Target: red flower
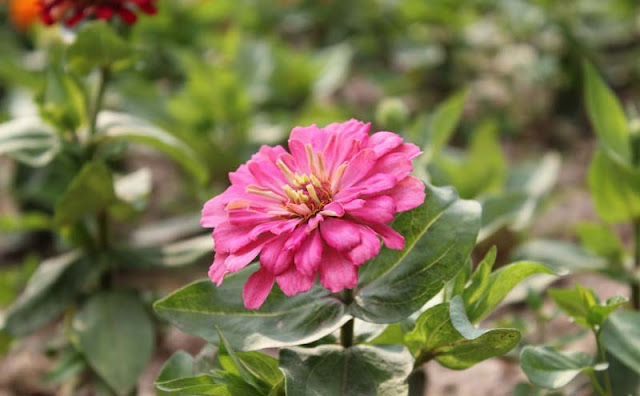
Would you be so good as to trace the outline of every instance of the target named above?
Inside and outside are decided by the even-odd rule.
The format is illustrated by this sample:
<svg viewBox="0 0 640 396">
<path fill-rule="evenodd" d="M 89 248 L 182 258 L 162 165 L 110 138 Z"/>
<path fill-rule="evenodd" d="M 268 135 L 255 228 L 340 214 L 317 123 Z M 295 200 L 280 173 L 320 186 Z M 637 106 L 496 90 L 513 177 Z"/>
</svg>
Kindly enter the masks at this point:
<svg viewBox="0 0 640 396">
<path fill-rule="evenodd" d="M 126 23 L 130 25 L 136 22 L 137 16 L 134 11 L 138 9 L 148 14 L 155 14 L 157 11 L 155 4 L 157 0 L 41 0 L 42 4 L 42 9 L 41 18 L 44 23 L 50 25 L 62 21 L 67 27 L 72 27 L 85 18 L 95 17 L 99 19 L 109 20 L 116 14 Z"/>
</svg>

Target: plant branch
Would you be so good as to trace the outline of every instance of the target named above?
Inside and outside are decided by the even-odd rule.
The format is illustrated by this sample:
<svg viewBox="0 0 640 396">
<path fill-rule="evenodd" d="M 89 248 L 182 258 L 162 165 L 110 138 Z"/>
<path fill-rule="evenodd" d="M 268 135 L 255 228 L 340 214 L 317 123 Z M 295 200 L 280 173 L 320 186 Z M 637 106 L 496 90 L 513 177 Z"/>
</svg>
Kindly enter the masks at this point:
<svg viewBox="0 0 640 396">
<path fill-rule="evenodd" d="M 89 127 L 89 136 L 91 137 L 95 134 L 97 126 L 97 121 L 98 115 L 101 110 L 107 85 L 111 75 L 109 67 L 101 67 L 96 95 L 90 112 Z"/>
<path fill-rule="evenodd" d="M 605 349 L 601 341 L 600 335 L 599 331 L 593 331 L 596 338 L 598 358 L 602 362 L 606 362 Z M 603 377 L 606 391 L 605 395 L 611 396 L 613 395 L 611 381 L 608 367 L 607 369 L 603 371 Z"/>
</svg>

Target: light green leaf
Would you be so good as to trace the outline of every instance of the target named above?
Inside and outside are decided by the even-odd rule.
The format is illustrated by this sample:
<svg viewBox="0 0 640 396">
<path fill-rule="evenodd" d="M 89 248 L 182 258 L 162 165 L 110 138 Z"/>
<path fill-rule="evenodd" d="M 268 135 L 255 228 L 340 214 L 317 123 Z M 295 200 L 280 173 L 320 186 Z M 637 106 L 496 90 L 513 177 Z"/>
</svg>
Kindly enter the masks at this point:
<svg viewBox="0 0 640 396">
<path fill-rule="evenodd" d="M 102 210 L 106 209 L 117 202 L 117 198 L 115 194 L 111 172 L 103 162 L 92 162 L 85 165 L 71 182 L 66 191 L 61 195 L 56 204 L 55 213 L 55 223 L 60 226 L 71 225 L 87 216 L 95 214 Z"/>
<path fill-rule="evenodd" d="M 52 225 L 52 220 L 49 214 L 38 212 L 26 212 L 16 216 L 0 216 L 0 234 L 21 231 L 49 230 Z"/>
<path fill-rule="evenodd" d="M 280 290 L 274 289 L 260 310 L 247 310 L 242 303 L 242 289 L 250 273 L 255 270 L 255 266 L 250 266 L 244 270 L 226 277 L 224 282 L 219 288 L 208 279 L 193 283 L 175 292 L 169 296 L 155 303 L 154 308 L 159 316 L 166 319 L 184 331 L 201 337 L 212 343 L 217 343 L 218 337 L 216 330 L 216 325 L 236 350 L 256 350 L 266 348 L 310 343 L 332 333 L 349 319 L 342 302 L 333 296 L 325 288 L 317 287 L 306 293 L 287 298 Z"/>
<path fill-rule="evenodd" d="M 604 324 L 601 331 L 601 337 L 607 351 L 629 368 L 633 370 L 638 375 L 640 375 L 640 312 L 618 312 L 611 315 Z"/>
<path fill-rule="evenodd" d="M 128 114 L 109 111 L 101 111 L 98 117 L 97 126 L 98 132 L 95 137 L 99 143 L 104 143 L 109 141 L 120 140 L 148 145 L 166 154 L 179 164 L 200 182 L 206 181 L 208 174 L 206 169 L 199 160 L 197 155 L 190 147 L 170 133 L 153 125 L 146 121 Z"/>
<path fill-rule="evenodd" d="M 618 236 L 608 227 L 601 224 L 583 222 L 577 225 L 577 232 L 580 238 L 580 242 L 587 250 L 596 255 L 616 260 L 619 260 L 622 256 L 624 252 L 624 248 Z"/>
<path fill-rule="evenodd" d="M 87 98 L 80 83 L 67 71 L 60 65 L 54 65 L 46 69 L 46 79 L 43 90 L 38 94 L 36 98 L 42 118 L 58 129 L 58 131 L 75 133 L 78 128 L 86 122 L 87 104 Z"/>
<path fill-rule="evenodd" d="M 164 395 L 202 395 L 225 396 L 245 396 L 241 393 L 235 393 L 231 390 L 230 390 L 228 385 L 219 382 L 214 376 L 205 374 L 193 377 L 181 378 L 156 384 L 156 386 Z M 256 391 L 252 387 L 244 390 L 248 392 L 244 395 L 249 395 Z"/>
<path fill-rule="evenodd" d="M 14 336 L 25 336 L 42 327 L 62 314 L 71 304 L 79 293 L 97 281 L 101 272 L 99 267 L 78 252 L 73 252 L 44 261 L 43 261 L 29 281 L 24 291 L 6 313 L 5 330 Z"/>
<path fill-rule="evenodd" d="M 423 313 L 416 322 L 416 326 L 412 332 L 408 333 L 405 339 L 407 344 L 421 362 L 434 359 L 447 368 L 460 370 L 468 368 L 480 362 L 490 358 L 503 355 L 515 347 L 520 342 L 520 332 L 515 329 L 477 329 L 468 320 L 461 296 L 457 296 L 449 303 L 443 303 L 431 308 Z"/>
<path fill-rule="evenodd" d="M 497 256 L 497 249 L 494 245 L 487 253 L 481 262 L 477 266 L 471 276 L 469 285 L 463 290 L 463 298 L 466 306 L 473 306 L 479 299 L 484 297 L 490 287 L 490 278 L 493 266 Z"/>
<path fill-rule="evenodd" d="M 555 272 L 547 266 L 540 263 L 523 261 L 513 263 L 499 269 L 491 274 L 489 278 L 489 285 L 482 297 L 477 299 L 474 303 L 468 306 L 468 314 L 469 320 L 473 323 L 477 323 L 491 313 L 496 306 L 500 303 L 513 288 L 525 279 L 533 275 L 542 274 L 555 274 Z"/>
<path fill-rule="evenodd" d="M 585 99 L 587 112 L 601 145 L 609 152 L 617 156 L 624 161 L 630 162 L 631 158 L 630 141 L 629 131 L 626 117 L 621 105 L 615 95 L 602 79 L 593 66 L 586 62 L 583 64 Z"/>
<path fill-rule="evenodd" d="M 598 149 L 592 160 L 588 172 L 588 183 L 594 202 L 596 211 L 603 220 L 613 223 L 624 222 L 640 216 L 640 170 L 633 168 L 629 165 L 615 159 L 602 150 Z"/>
<path fill-rule="evenodd" d="M 543 388 L 556 389 L 564 386 L 574 379 L 580 372 L 591 372 L 598 370 L 606 369 L 606 365 L 595 365 L 593 359 L 589 354 L 582 352 L 561 352 L 546 346 L 526 346 L 521 353 L 521 367 L 531 382 Z"/>
<path fill-rule="evenodd" d="M 200 262 L 204 257 L 208 257 L 212 256 L 213 241 L 210 234 L 206 234 L 157 247 L 128 247 L 120 248 L 112 252 L 115 260 L 122 263 L 128 268 L 176 268 L 191 265 Z"/>
<path fill-rule="evenodd" d="M 157 388 L 160 384 L 192 376 L 194 375 L 194 358 L 188 353 L 184 351 L 177 351 L 164 363 L 156 379 L 155 384 Z M 158 396 L 167 396 L 173 394 L 170 392 L 166 392 L 158 389 Z"/>
<path fill-rule="evenodd" d="M 8 352 L 10 347 L 13 340 L 11 336 L 3 329 L 2 329 L 0 325 L 0 358 L 1 358 Z"/>
<path fill-rule="evenodd" d="M 427 186 L 427 195 L 425 203 L 416 209 L 399 214 L 391 226 L 405 238 L 405 247 L 402 251 L 386 249 L 359 270 L 359 282 L 354 294 L 355 302 L 351 306 L 352 313 L 360 319 L 377 323 L 391 323 L 404 319 L 420 308 L 440 291 L 463 267 L 474 245 L 480 223 L 480 207 L 476 202 L 460 200 L 452 189 Z"/>
<path fill-rule="evenodd" d="M 466 89 L 453 94 L 436 108 L 431 117 L 427 131 L 427 142 L 423 149 L 424 153 L 420 164 L 427 164 L 435 157 L 450 139 L 461 118 L 468 92 Z"/>
<path fill-rule="evenodd" d="M 104 21 L 93 21 L 84 25 L 78 30 L 75 41 L 69 48 L 67 53 L 71 67 L 83 73 L 87 73 L 92 69 L 96 67 L 106 68 L 117 64 L 129 58 L 134 53 L 129 44 L 123 39 Z"/>
<path fill-rule="evenodd" d="M 22 117 L 0 124 L 0 156 L 6 155 L 26 164 L 31 166 L 38 167 L 46 165 L 53 159 L 60 149 L 60 141 L 55 131 L 38 117 Z"/>
<path fill-rule="evenodd" d="M 73 319 L 72 328 L 77 337 L 81 349 L 91 367 L 117 394 L 123 396 L 129 394 L 151 358 L 155 343 L 155 332 L 152 320 L 138 296 L 132 293 L 116 291 L 96 293 L 83 305 Z"/>
<path fill-rule="evenodd" d="M 342 43 L 326 49 L 320 52 L 317 57 L 317 61 L 320 66 L 318 75 L 313 83 L 312 90 L 312 94 L 316 99 L 320 99 L 329 97 L 339 88 L 343 85 L 348 75 L 354 51 L 350 44 Z"/>
<path fill-rule="evenodd" d="M 514 258 L 520 260 L 533 260 L 545 263 L 557 272 L 564 271 L 574 272 L 585 271 L 595 271 L 607 268 L 607 260 L 593 255 L 586 251 L 580 246 L 576 244 L 568 242 L 553 240 L 545 240 L 541 239 L 527 242 L 519 247 L 514 254 Z"/>
<path fill-rule="evenodd" d="M 328 395 L 337 396 L 360 395 L 395 396 L 405 395 L 409 392 L 406 380 L 412 369 L 413 363 L 410 353 L 405 349 L 399 346 L 377 346 L 359 345 L 345 349 L 339 346 L 321 346 L 314 348 L 303 348 L 281 349 L 280 354 L 280 366 L 285 375 L 286 389 L 286 396 L 313 396 Z"/>
</svg>

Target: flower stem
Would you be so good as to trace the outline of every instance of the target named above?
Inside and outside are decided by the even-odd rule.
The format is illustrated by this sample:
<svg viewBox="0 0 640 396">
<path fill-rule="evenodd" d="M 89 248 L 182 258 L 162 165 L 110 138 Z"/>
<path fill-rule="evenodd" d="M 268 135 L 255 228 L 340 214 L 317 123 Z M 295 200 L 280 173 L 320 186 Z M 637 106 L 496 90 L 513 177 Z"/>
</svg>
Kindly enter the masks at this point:
<svg viewBox="0 0 640 396">
<path fill-rule="evenodd" d="M 110 69 L 107 67 L 101 67 L 96 95 L 93 104 L 93 106 L 90 111 L 89 128 L 89 136 L 91 137 L 95 134 L 97 126 L 97 118 L 102 106 L 107 84 L 110 78 Z"/>
<path fill-rule="evenodd" d="M 593 331 L 596 338 L 598 358 L 601 362 L 606 362 L 605 349 L 601 341 L 600 335 L 599 331 Z M 608 367 L 607 369 L 603 371 L 603 375 L 604 383 L 606 391 L 605 395 L 611 396 L 613 395 L 611 381 Z"/>
<path fill-rule="evenodd" d="M 353 345 L 354 333 L 354 319 L 349 319 L 342 327 L 340 331 L 340 342 L 344 348 L 348 348 Z M 353 301 L 353 291 L 350 289 L 345 289 L 342 294 L 342 301 L 346 306 L 350 305 Z"/>
</svg>

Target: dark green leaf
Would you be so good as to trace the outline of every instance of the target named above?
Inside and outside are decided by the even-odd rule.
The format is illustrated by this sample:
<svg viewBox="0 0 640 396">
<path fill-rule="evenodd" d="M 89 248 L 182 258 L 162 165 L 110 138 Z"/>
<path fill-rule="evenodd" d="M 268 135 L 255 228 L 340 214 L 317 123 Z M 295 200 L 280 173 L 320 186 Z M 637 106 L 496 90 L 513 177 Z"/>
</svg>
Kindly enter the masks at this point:
<svg viewBox="0 0 640 396">
<path fill-rule="evenodd" d="M 86 121 L 85 117 L 87 110 L 86 96 L 81 86 L 76 79 L 60 66 L 56 65 L 49 67 L 46 71 L 46 81 L 43 91 L 37 96 L 37 100 L 42 118 L 62 132 L 66 133 L 70 132 L 74 133 Z"/>
<path fill-rule="evenodd" d="M 592 372 L 596 370 L 606 369 L 606 365 L 595 365 L 593 359 L 589 354 L 582 352 L 561 352 L 546 346 L 526 346 L 521 353 L 521 366 L 524 372 L 532 383 L 544 388 L 555 389 L 562 387 L 567 384 L 582 372 Z"/>
<path fill-rule="evenodd" d="M 155 343 L 155 332 L 152 321 L 139 297 L 132 293 L 112 291 L 93 295 L 81 308 L 74 318 L 72 325 L 80 346 L 89 364 L 102 379 L 114 390 L 120 395 L 127 395 L 137 382 L 138 378 L 145 368 L 151 357 Z"/>
<path fill-rule="evenodd" d="M 339 346 L 321 346 L 314 348 L 303 348 L 281 349 L 280 354 L 280 364 L 286 378 L 286 396 L 330 395 L 334 396 L 361 395 L 394 396 L 405 395 L 409 392 L 406 380 L 412 369 L 413 363 L 410 353 L 405 349 L 399 346 L 375 346 L 360 345 L 345 349 Z"/>
<path fill-rule="evenodd" d="M 601 331 L 601 337 L 607 351 L 613 355 L 638 375 L 640 375 L 640 312 L 618 312 L 611 315 L 604 324 Z"/>
<path fill-rule="evenodd" d="M 599 141 L 606 150 L 618 156 L 623 160 L 629 162 L 631 158 L 630 141 L 629 131 L 626 117 L 620 103 L 611 90 L 601 78 L 593 66 L 585 62 L 583 66 L 584 76 L 585 103 L 589 117 L 596 133 Z"/>
<path fill-rule="evenodd" d="M 596 211 L 603 220 L 614 223 L 627 221 L 640 216 L 640 170 L 633 168 L 629 165 L 615 159 L 606 152 L 599 149 L 593 158 L 588 171 L 588 183 L 594 202 Z"/>
<path fill-rule="evenodd" d="M 0 124 L 0 156 L 7 155 L 30 166 L 43 166 L 49 163 L 53 159 L 60 149 L 60 141 L 55 131 L 38 117 L 22 117 Z"/>
<path fill-rule="evenodd" d="M 396 322 L 405 318 L 420 308 L 443 288 L 446 282 L 453 278 L 464 265 L 474 245 L 480 223 L 480 207 L 476 202 L 460 200 L 452 189 L 427 186 L 427 197 L 425 203 L 414 210 L 400 214 L 391 226 L 405 237 L 405 247 L 402 251 L 383 249 L 378 256 L 361 268 L 359 274 L 360 280 L 355 292 L 355 303 L 351 306 L 353 314 L 363 320 L 378 323 L 387 323 Z"/>
<path fill-rule="evenodd" d="M 12 342 L 12 339 L 10 335 L 0 326 L 0 358 L 1 358 L 8 352 Z"/>
<path fill-rule="evenodd" d="M 61 356 L 53 369 L 47 373 L 45 380 L 50 383 L 56 384 L 60 384 L 72 377 L 81 374 L 87 369 L 87 365 L 81 353 L 75 349 L 70 349 Z"/>
<path fill-rule="evenodd" d="M 71 304 L 79 293 L 94 283 L 101 273 L 101 269 L 85 257 L 81 256 L 79 252 L 72 252 L 43 262 L 29 281 L 24 291 L 7 313 L 5 324 L 6 331 L 15 336 L 23 336 L 37 330 L 62 314 Z"/>
<path fill-rule="evenodd" d="M 112 66 L 129 58 L 133 52 L 131 47 L 125 40 L 118 36 L 108 23 L 104 21 L 94 21 L 84 25 L 77 33 L 75 42 L 69 47 L 68 52 L 69 61 L 72 68 L 84 73 L 89 72 L 92 68 L 99 67 L 103 68 Z"/>
<path fill-rule="evenodd" d="M 610 376 L 612 387 L 613 395 L 640 395 L 640 373 L 635 372 L 624 364 L 611 353 L 607 353 L 606 359 L 609 364 L 608 372 Z"/>
<path fill-rule="evenodd" d="M 480 298 L 468 307 L 468 312 L 469 320 L 473 323 L 477 323 L 491 313 L 496 306 L 500 303 L 513 288 L 525 279 L 533 275 L 542 274 L 554 274 L 554 271 L 542 263 L 522 261 L 513 263 L 499 269 L 491 274 L 488 281 L 489 286 Z"/>
<path fill-rule="evenodd" d="M 312 342 L 333 332 L 350 318 L 345 313 L 345 306 L 324 288 L 316 287 L 309 292 L 292 297 L 288 297 L 278 290 L 273 291 L 259 310 L 247 310 L 242 303 L 242 289 L 250 273 L 256 269 L 253 265 L 240 272 L 228 276 L 219 288 L 209 280 L 198 281 L 179 290 L 156 303 L 154 307 L 158 314 L 186 332 L 200 336 L 213 343 L 217 343 L 218 338 L 216 326 L 223 332 L 232 346 L 238 350 L 254 350 L 280 346 L 297 345 Z"/>
</svg>

